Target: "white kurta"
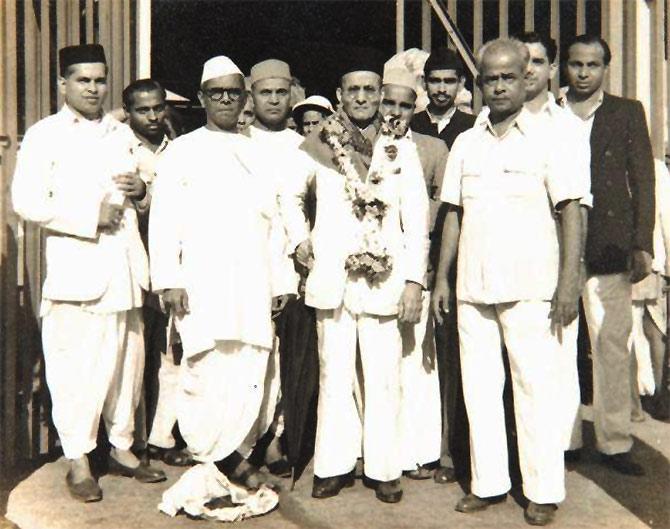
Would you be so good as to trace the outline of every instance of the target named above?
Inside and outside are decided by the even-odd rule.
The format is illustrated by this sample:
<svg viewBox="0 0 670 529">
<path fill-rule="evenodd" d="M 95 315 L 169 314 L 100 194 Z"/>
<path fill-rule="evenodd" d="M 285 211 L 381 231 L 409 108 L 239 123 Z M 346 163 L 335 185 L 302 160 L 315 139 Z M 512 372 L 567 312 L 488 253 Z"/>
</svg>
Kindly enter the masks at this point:
<svg viewBox="0 0 670 529">
<path fill-rule="evenodd" d="M 150 214 L 149 240 L 153 289 L 184 288 L 188 294 L 189 313 L 176 321 L 184 349 L 180 393 L 177 406 L 180 429 L 196 460 L 207 462 L 223 459 L 236 449 L 246 451 L 255 440 L 254 427 L 268 389 L 265 385 L 269 352 L 273 343 L 271 316 L 271 296 L 288 293 L 276 269 L 285 245 L 273 243 L 273 233 L 284 233 L 278 214 L 276 190 L 270 178 L 262 173 L 254 158 L 257 154 L 250 139 L 239 134 L 216 132 L 201 128 L 174 141 L 163 154 L 157 168 L 157 176 Z"/>
<path fill-rule="evenodd" d="M 151 278 L 154 291 L 172 288 L 185 288 L 188 294 L 190 313 L 178 323 L 186 357 L 212 348 L 216 340 L 234 340 L 268 349 L 272 347 L 271 296 L 286 293 L 273 269 L 277 259 L 273 257 L 269 240 L 273 224 L 279 222 L 276 197 L 267 179 L 258 171 L 252 141 L 243 135 L 211 131 L 203 127 L 176 140 L 166 149 L 157 167 L 157 177 L 150 215 L 150 234 Z"/>
</svg>

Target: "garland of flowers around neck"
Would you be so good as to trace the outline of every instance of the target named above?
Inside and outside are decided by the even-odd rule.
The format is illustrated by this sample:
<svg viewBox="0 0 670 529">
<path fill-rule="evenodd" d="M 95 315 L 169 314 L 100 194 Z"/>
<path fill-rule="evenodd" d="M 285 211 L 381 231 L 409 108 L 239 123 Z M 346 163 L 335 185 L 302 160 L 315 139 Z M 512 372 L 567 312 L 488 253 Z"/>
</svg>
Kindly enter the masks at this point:
<svg viewBox="0 0 670 529">
<path fill-rule="evenodd" d="M 351 156 L 354 150 L 350 133 L 342 122 L 335 118 L 328 121 L 322 129 L 320 137 L 333 151 L 333 161 L 345 178 L 345 194 L 355 216 L 361 222 L 361 231 L 359 235 L 358 250 L 348 256 L 345 262 L 345 268 L 352 277 L 363 277 L 370 283 L 380 281 L 390 273 L 393 267 L 393 261 L 381 236 L 381 226 L 389 206 L 381 197 L 381 185 L 387 176 L 401 173 L 400 163 L 396 161 L 398 154 L 397 141 L 406 136 L 407 124 L 401 120 L 386 119 L 382 124 L 375 149 L 383 148 L 384 154 L 381 161 L 373 155 L 371 169 L 367 178 L 364 182 L 359 175 Z M 380 163 L 374 167 L 376 161 Z"/>
</svg>

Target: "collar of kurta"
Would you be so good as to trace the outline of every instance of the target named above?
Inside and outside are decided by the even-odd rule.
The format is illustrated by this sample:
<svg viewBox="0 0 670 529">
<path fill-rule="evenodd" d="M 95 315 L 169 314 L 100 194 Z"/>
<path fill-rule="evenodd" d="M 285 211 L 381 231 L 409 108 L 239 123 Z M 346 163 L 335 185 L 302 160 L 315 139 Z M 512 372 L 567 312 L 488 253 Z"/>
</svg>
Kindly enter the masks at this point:
<svg viewBox="0 0 670 529">
<path fill-rule="evenodd" d="M 300 148 L 306 152 L 319 163 L 337 171 L 339 170 L 332 150 L 322 137 L 324 127 L 337 121 L 348 133 L 351 138 L 351 142 L 356 160 L 352 160 L 355 165 L 361 164 L 367 170 L 370 166 L 374 144 L 381 128 L 382 120 L 381 114 L 377 113 L 371 123 L 364 131 L 355 125 L 344 111 L 340 110 L 326 120 L 319 130 L 309 135 L 302 144 Z"/>
</svg>

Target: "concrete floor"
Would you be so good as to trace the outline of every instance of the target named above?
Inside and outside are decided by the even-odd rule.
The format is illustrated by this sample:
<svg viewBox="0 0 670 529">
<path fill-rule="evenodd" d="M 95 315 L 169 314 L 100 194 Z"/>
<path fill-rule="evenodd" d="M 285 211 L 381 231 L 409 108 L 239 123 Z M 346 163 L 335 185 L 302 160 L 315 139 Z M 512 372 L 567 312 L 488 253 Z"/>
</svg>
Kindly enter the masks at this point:
<svg viewBox="0 0 670 529">
<path fill-rule="evenodd" d="M 368 529 L 441 529 L 447 527 L 469 529 L 508 529 L 528 527 L 523 520 L 523 509 L 513 495 L 504 503 L 477 514 L 466 515 L 455 512 L 453 507 L 463 493 L 460 485 L 438 485 L 430 481 L 419 482 L 403 479 L 404 497 L 400 504 L 386 505 L 376 500 L 373 491 L 357 481 L 355 487 L 345 490 L 336 498 L 318 501 L 311 498 L 311 471 L 309 467 L 293 492 L 282 492 L 279 509 L 265 516 L 241 522 L 248 529 L 285 529 L 302 528 L 325 529 L 352 529 L 360 527 Z M 645 422 L 634 424 L 635 445 L 632 454 L 646 467 L 647 475 L 641 478 L 620 476 L 602 467 L 593 451 L 587 451 L 581 462 L 568 471 L 566 483 L 568 495 L 558 512 L 554 526 L 569 529 L 615 528 L 619 529 L 670 528 L 670 425 L 647 418 Z M 219 527 L 217 523 L 191 520 L 182 514 L 172 519 L 156 510 L 161 494 L 180 476 L 180 469 L 163 467 L 169 478 L 166 483 L 143 485 L 126 478 L 104 476 L 99 480 L 105 495 L 101 503 L 83 505 L 70 500 L 64 484 L 67 463 L 62 459 L 41 467 L 11 491 L 7 508 L 7 518 L 23 529 L 203 529 Z M 585 422 L 585 438 L 592 446 L 592 426 Z"/>
</svg>

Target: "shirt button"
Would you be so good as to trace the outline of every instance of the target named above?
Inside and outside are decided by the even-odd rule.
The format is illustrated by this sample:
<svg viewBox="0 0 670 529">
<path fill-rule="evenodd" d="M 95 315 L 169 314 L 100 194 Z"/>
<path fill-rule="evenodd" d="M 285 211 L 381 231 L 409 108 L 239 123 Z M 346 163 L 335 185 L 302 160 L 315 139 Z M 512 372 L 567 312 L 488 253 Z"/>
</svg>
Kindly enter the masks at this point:
<svg viewBox="0 0 670 529">
<path fill-rule="evenodd" d="M 615 216 L 615 214 L 612 210 L 608 210 L 607 212 L 607 216 L 611 218 Z"/>
<path fill-rule="evenodd" d="M 612 156 L 612 154 L 610 150 L 606 150 L 605 155 L 606 156 Z"/>
<path fill-rule="evenodd" d="M 51 191 L 48 192 L 48 197 L 51 198 L 53 198 L 53 192 Z"/>
<path fill-rule="evenodd" d="M 607 180 L 606 183 L 607 186 L 610 187 L 613 185 L 613 184 L 611 180 Z"/>
</svg>

